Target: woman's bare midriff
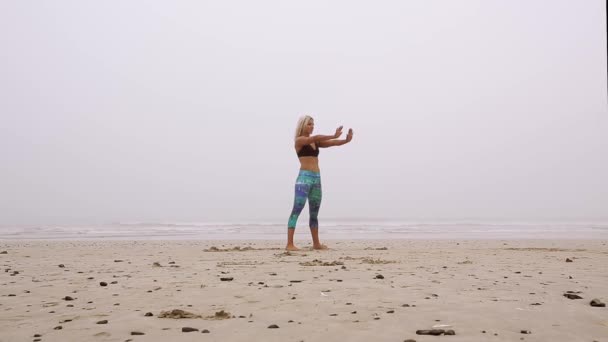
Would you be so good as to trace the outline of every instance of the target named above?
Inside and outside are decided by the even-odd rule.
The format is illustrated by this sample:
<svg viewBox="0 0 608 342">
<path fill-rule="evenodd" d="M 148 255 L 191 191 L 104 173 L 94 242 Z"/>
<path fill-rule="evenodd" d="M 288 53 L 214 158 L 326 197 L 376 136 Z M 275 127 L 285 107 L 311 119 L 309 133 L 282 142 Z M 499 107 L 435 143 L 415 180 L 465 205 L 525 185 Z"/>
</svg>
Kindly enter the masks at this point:
<svg viewBox="0 0 608 342">
<path fill-rule="evenodd" d="M 316 172 L 320 172 L 318 161 L 318 157 L 309 156 L 305 156 L 303 157 L 299 157 L 299 158 L 301 165 L 300 170 L 304 170 Z"/>
</svg>

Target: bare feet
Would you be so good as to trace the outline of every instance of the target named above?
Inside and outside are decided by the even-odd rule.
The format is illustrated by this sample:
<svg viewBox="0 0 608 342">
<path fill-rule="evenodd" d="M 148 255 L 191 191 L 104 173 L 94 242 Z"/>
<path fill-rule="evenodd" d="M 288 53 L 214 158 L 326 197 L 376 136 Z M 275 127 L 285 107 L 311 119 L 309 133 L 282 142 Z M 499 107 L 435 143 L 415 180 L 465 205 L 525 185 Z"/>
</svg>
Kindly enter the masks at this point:
<svg viewBox="0 0 608 342">
<path fill-rule="evenodd" d="M 288 251 L 299 251 L 300 249 L 294 245 L 287 245 L 285 249 Z"/>
<path fill-rule="evenodd" d="M 325 250 L 329 249 L 326 245 L 322 244 L 316 244 L 318 245 L 313 245 L 313 249 L 318 250 Z"/>
</svg>

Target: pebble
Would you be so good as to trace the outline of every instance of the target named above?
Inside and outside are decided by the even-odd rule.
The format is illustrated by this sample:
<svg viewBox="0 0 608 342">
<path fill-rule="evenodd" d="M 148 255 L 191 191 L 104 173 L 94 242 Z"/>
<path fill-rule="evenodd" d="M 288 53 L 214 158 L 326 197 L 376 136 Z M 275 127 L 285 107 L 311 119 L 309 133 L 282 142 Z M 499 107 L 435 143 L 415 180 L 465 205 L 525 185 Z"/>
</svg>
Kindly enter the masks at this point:
<svg viewBox="0 0 608 342">
<path fill-rule="evenodd" d="M 445 333 L 445 330 L 441 329 L 433 329 L 429 330 L 417 330 L 416 333 L 418 335 L 430 335 L 437 336 L 441 335 Z"/>
<path fill-rule="evenodd" d="M 63 299 L 66 301 L 71 301 L 75 299 L 70 296 L 65 296 Z"/>
<path fill-rule="evenodd" d="M 153 313 L 152 312 L 148 312 L 143 316 L 148 317 L 152 317 L 153 315 Z"/>
<path fill-rule="evenodd" d="M 521 330 L 520 333 L 523 334 L 531 334 L 531 331 L 529 330 Z"/>
<path fill-rule="evenodd" d="M 207 329 L 205 329 L 201 331 L 203 332 L 201 333 L 209 333 L 211 332 Z"/>
<path fill-rule="evenodd" d="M 233 277 L 221 277 L 220 280 L 223 281 L 232 281 L 233 279 Z"/>
<path fill-rule="evenodd" d="M 190 332 L 199 331 L 199 329 L 190 327 L 182 327 L 182 332 Z"/>
<path fill-rule="evenodd" d="M 565 293 L 563 296 L 570 299 L 583 299 L 583 298 L 575 294 L 571 293 Z"/>
<path fill-rule="evenodd" d="M 108 320 L 101 320 L 97 322 L 95 323 L 97 324 L 107 324 L 108 322 Z"/>
<path fill-rule="evenodd" d="M 592 301 L 591 299 L 590 305 L 593 307 L 605 307 L 606 305 L 606 304 L 602 302 L 598 299 L 593 299 Z"/>
<path fill-rule="evenodd" d="M 374 279 L 384 279 L 384 276 L 380 274 L 376 275 Z"/>
<path fill-rule="evenodd" d="M 131 335 L 146 335 L 142 332 L 136 331 L 133 331 L 132 330 Z"/>
<path fill-rule="evenodd" d="M 101 286 L 105 286 L 109 285 L 105 282 L 100 282 L 99 286 L 100 285 Z"/>
<path fill-rule="evenodd" d="M 270 329 L 275 329 L 279 328 L 279 326 L 275 324 L 273 324 L 267 327 Z"/>
</svg>

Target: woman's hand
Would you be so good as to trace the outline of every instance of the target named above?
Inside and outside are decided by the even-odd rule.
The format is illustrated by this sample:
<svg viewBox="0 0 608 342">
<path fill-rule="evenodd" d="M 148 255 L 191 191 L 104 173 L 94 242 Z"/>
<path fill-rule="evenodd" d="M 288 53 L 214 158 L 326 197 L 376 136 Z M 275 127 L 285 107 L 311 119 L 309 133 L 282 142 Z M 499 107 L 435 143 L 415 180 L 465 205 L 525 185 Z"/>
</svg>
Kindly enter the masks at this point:
<svg viewBox="0 0 608 342">
<path fill-rule="evenodd" d="M 353 131 L 354 130 L 350 129 L 349 130 L 346 137 L 346 141 L 347 143 L 351 141 L 353 136 Z"/>
<path fill-rule="evenodd" d="M 339 126 L 336 130 L 335 134 L 334 135 L 334 139 L 335 139 L 341 136 L 342 132 L 343 126 Z"/>
</svg>

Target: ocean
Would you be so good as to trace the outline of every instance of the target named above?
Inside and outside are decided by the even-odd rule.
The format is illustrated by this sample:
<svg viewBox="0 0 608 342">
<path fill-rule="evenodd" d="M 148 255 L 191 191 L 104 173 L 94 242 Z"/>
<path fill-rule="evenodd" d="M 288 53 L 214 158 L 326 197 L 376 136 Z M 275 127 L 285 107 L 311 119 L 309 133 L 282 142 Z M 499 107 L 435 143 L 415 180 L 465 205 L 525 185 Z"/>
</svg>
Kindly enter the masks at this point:
<svg viewBox="0 0 608 342">
<path fill-rule="evenodd" d="M 424 222 L 343 220 L 322 223 L 319 234 L 323 240 L 328 239 L 608 239 L 608 223 L 499 223 L 477 222 Z M 0 240 L 44 239 L 55 240 L 89 240 L 94 239 L 117 240 L 183 240 L 187 239 L 198 240 L 281 240 L 286 239 L 286 222 L 267 222 L 126 222 L 85 225 L 56 225 L 0 226 Z M 297 240 L 311 239 L 308 228 L 303 224 L 297 226 L 295 236 Z"/>
</svg>

